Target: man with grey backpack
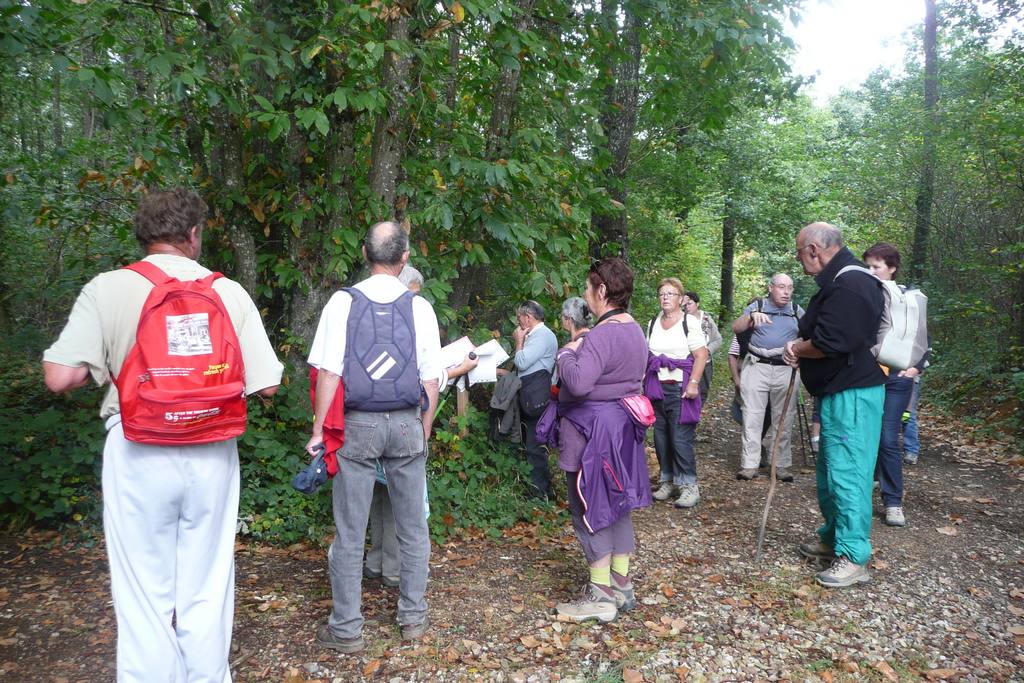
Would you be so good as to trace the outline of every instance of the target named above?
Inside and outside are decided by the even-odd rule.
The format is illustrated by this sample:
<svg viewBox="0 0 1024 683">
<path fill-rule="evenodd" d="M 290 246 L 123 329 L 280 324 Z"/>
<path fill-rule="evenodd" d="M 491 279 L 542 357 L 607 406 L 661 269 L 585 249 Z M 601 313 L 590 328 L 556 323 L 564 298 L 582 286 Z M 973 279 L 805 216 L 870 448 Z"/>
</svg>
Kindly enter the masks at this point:
<svg viewBox="0 0 1024 683">
<path fill-rule="evenodd" d="M 339 452 L 339 470 L 333 481 L 333 506 L 336 534 L 328 553 L 333 605 L 329 621 L 318 628 L 316 638 L 319 645 L 349 654 L 363 650 L 361 602 L 362 563 L 367 521 L 379 462 L 385 472 L 399 540 L 400 563 L 398 617 L 403 640 L 419 640 L 429 627 L 425 596 L 430 548 L 424 505 L 426 447 L 437 402 L 440 371 L 440 340 L 437 319 L 429 302 L 409 291 L 397 277 L 410 256 L 408 234 L 394 221 L 373 224 L 364 241 L 363 254 L 372 275 L 354 286 L 335 293 L 324 308 L 307 362 L 319 369 L 315 394 L 315 418 L 307 450 L 311 455 L 323 441 L 323 422 L 340 381 L 344 381 L 345 417 L 345 441 Z"/>
</svg>

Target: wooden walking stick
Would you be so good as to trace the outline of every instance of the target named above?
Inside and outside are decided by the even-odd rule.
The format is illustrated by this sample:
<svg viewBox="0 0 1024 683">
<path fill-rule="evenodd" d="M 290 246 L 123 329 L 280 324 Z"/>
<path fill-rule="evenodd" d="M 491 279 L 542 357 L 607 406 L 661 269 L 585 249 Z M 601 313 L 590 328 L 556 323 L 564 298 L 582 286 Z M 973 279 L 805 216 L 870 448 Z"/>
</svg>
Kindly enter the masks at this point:
<svg viewBox="0 0 1024 683">
<path fill-rule="evenodd" d="M 782 425 L 776 424 L 776 432 L 770 456 L 770 485 L 761 521 L 755 558 L 756 563 L 760 563 L 763 555 L 763 546 L 770 507 L 777 483 L 776 472 L 776 464 L 777 454 L 782 434 Z M 797 369 L 793 367 L 791 374 L 781 413 L 781 423 L 785 425 L 785 420 L 792 397 L 797 373 Z"/>
</svg>

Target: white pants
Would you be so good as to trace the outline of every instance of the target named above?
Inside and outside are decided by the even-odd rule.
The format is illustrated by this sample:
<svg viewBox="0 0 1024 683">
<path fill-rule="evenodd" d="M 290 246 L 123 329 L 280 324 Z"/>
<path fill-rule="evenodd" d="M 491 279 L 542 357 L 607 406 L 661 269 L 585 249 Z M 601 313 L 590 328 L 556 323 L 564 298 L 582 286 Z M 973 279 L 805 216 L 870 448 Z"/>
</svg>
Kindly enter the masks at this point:
<svg viewBox="0 0 1024 683">
<path fill-rule="evenodd" d="M 765 436 L 765 444 L 769 454 L 777 430 L 781 425 L 782 431 L 777 459 L 777 466 L 787 468 L 792 465 L 791 433 L 797 402 L 795 394 L 791 399 L 787 414 L 783 417 L 782 410 L 792 370 L 790 367 L 756 362 L 753 353 L 744 358 L 741 374 L 741 398 L 743 406 L 743 449 L 741 461 L 741 469 L 757 469 L 760 462 L 760 452 L 765 411 L 770 401 L 772 413 L 772 427 Z"/>
<path fill-rule="evenodd" d="M 104 450 L 102 481 L 104 508 L 104 526 L 118 630 L 117 651 L 117 678 L 118 682 L 231 683 L 228 661 L 233 618 L 234 590 L 234 542 L 239 496 L 239 465 L 235 439 L 211 444 L 173 447 L 147 445 L 126 441 L 118 418 L 108 420 L 109 429 Z"/>
</svg>

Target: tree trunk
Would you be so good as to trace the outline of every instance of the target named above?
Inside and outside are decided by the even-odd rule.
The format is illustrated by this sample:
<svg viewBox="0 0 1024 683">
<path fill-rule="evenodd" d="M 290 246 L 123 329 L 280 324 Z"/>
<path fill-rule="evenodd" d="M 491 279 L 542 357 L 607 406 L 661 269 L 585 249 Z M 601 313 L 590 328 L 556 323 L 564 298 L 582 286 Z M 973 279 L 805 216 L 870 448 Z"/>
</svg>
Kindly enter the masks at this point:
<svg viewBox="0 0 1024 683">
<path fill-rule="evenodd" d="M 932 207 L 934 190 L 935 146 L 935 134 L 937 123 L 938 81 L 936 0 L 925 0 L 926 12 L 924 35 L 925 69 L 924 80 L 924 95 L 925 117 L 924 121 L 922 162 L 915 205 L 915 220 L 914 243 L 909 272 L 911 282 L 920 282 L 924 276 L 927 260 L 932 218 Z"/>
<path fill-rule="evenodd" d="M 55 71 L 53 76 L 52 103 L 52 132 L 55 149 L 63 148 L 64 126 L 62 107 L 61 75 L 59 71 Z"/>
<path fill-rule="evenodd" d="M 636 14 L 631 1 L 627 0 L 620 5 L 619 0 L 602 0 L 602 15 L 604 30 L 610 41 L 620 45 L 622 54 L 612 60 L 606 84 L 602 115 L 600 121 L 605 133 L 611 164 L 603 173 L 604 185 L 617 210 L 608 214 L 593 213 L 592 226 L 595 234 L 589 250 L 593 259 L 614 254 L 628 259 L 628 211 L 626 182 L 629 160 L 629 152 L 636 124 L 639 88 L 640 41 Z M 619 28 L 620 16 L 622 20 L 621 32 Z"/>
<path fill-rule="evenodd" d="M 381 218 L 390 218 L 395 210 L 396 188 L 403 156 L 407 118 L 404 111 L 410 88 L 409 80 L 411 57 L 389 50 L 384 55 L 382 66 L 382 87 L 388 99 L 386 110 L 377 119 L 372 142 L 369 181 L 371 190 L 381 199 L 385 215 Z M 408 42 L 410 18 L 407 3 L 399 3 L 398 10 L 388 23 L 388 40 L 404 44 Z"/>
<path fill-rule="evenodd" d="M 720 299 L 721 303 L 717 319 L 718 327 L 723 328 L 727 321 L 731 321 L 734 305 L 734 260 L 736 233 L 736 223 L 735 212 L 732 200 L 728 197 L 725 201 L 722 229 L 722 245 L 721 278 L 720 284 L 721 294 Z"/>
<path fill-rule="evenodd" d="M 512 116 L 515 108 L 521 71 L 521 66 L 516 55 L 515 64 L 503 64 L 493 100 L 491 115 L 488 127 L 486 151 L 486 159 L 493 160 L 500 158 L 507 147 L 507 143 L 511 128 Z M 517 3 L 518 15 L 515 25 L 516 31 L 521 34 L 526 31 L 530 23 L 534 0 L 521 0 Z"/>
<path fill-rule="evenodd" d="M 458 63 L 461 52 L 460 37 L 456 29 L 452 28 L 448 32 L 449 42 L 449 48 L 448 69 L 445 100 L 446 107 L 452 112 L 445 123 L 446 135 L 439 145 L 437 159 L 442 161 L 447 158 L 453 129 L 453 123 L 456 117 L 455 112 L 458 102 Z"/>
<path fill-rule="evenodd" d="M 514 66 L 503 66 L 493 98 L 492 110 L 486 134 L 486 145 L 485 160 L 494 162 L 507 150 L 507 141 L 512 129 L 512 121 L 518 94 L 521 69 L 518 63 Z M 455 311 L 468 306 L 476 315 L 478 320 L 489 325 L 495 324 L 507 312 L 493 307 L 489 309 L 476 304 L 487 299 L 490 267 L 485 264 L 473 264 L 461 270 L 458 285 L 448 299 Z M 518 14 L 515 25 L 516 31 L 525 32 L 529 26 L 535 0 L 519 0 L 517 4 Z M 480 235 L 484 236 L 487 232 L 480 225 Z"/>
</svg>

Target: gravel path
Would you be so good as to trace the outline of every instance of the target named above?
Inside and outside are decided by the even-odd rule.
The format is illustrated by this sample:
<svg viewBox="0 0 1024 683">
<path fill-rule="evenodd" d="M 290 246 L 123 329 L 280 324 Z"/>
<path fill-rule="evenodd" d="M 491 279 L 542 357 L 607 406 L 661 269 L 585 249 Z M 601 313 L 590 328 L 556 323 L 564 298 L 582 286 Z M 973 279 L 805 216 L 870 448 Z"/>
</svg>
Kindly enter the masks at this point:
<svg viewBox="0 0 1024 683">
<path fill-rule="evenodd" d="M 433 629 L 421 645 L 402 645 L 392 621 L 396 594 L 376 584 L 365 585 L 368 651 L 352 657 L 319 650 L 312 642 L 315 625 L 324 619 L 330 604 L 323 551 L 302 546 L 280 549 L 239 544 L 234 665 L 235 681 L 465 680 L 564 681 L 1024 681 L 1024 469 L 988 461 L 983 448 L 962 442 L 950 447 L 923 416 L 925 449 L 919 466 L 907 468 L 906 528 L 889 528 L 876 519 L 872 582 L 859 588 L 829 591 L 813 584 L 814 566 L 798 558 L 793 546 L 812 537 L 818 518 L 812 469 L 799 467 L 795 484 L 779 484 L 769 524 L 764 561 L 757 566 L 752 557 L 768 480 L 741 482 L 734 479 L 740 434 L 719 406 L 701 428 L 707 439 L 699 443 L 702 502 L 687 512 L 663 503 L 635 515 L 640 546 L 633 570 L 640 606 L 609 625 L 578 625 L 554 621 L 552 605 L 573 595 L 585 581 L 585 565 L 568 525 L 559 537 L 540 537 L 523 524 L 499 541 L 465 540 L 434 549 L 429 596 Z M 54 533 L 0 537 L 0 679 L 7 681 L 108 681 L 113 679 L 114 633 L 103 548 L 61 547 Z"/>
</svg>

